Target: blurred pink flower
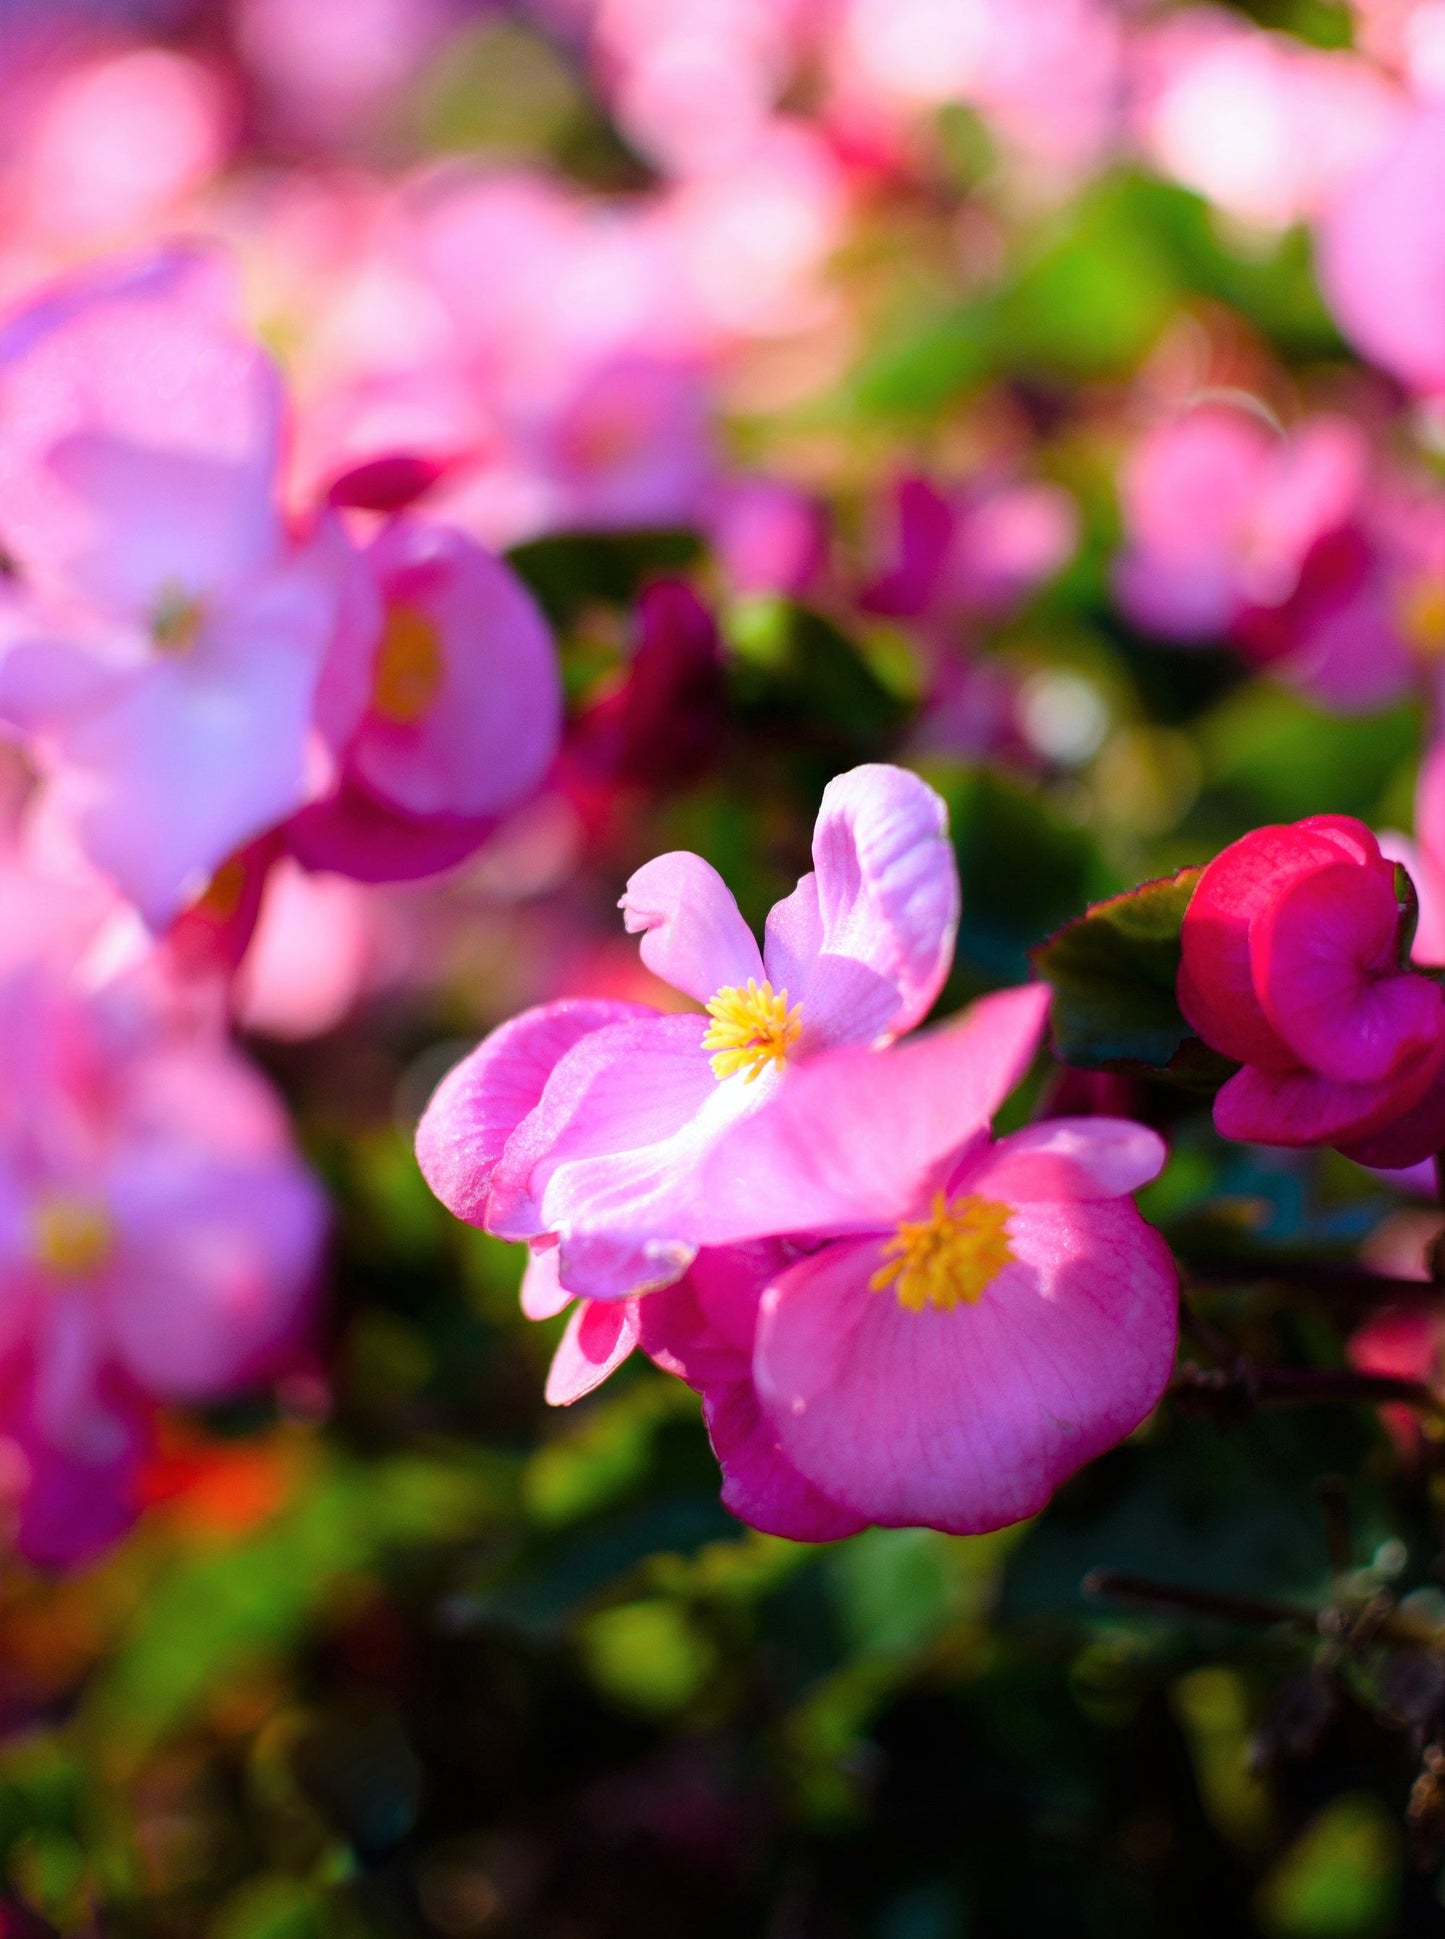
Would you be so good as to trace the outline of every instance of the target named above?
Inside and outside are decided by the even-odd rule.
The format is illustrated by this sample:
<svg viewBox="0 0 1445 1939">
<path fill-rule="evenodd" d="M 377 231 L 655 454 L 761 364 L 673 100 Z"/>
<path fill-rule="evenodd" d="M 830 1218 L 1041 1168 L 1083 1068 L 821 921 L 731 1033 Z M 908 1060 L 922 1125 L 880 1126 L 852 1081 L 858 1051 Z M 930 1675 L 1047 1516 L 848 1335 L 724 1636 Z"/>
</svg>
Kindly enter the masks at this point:
<svg viewBox="0 0 1445 1939">
<path fill-rule="evenodd" d="M 163 1015 L 113 994 L 87 998 L 37 964 L 0 983 L 0 1034 L 8 1074 L 0 1126 L 0 1413 L 21 1455 L 21 1533 L 30 1553 L 57 1558 L 68 1542 L 89 1546 L 90 1513 L 69 1524 L 85 1476 L 107 1532 L 143 1439 L 136 1425 L 155 1401 L 201 1402 L 223 1397 L 270 1373 L 306 1324 L 325 1222 L 324 1198 L 295 1155 L 283 1107 L 263 1080 L 218 1038 L 174 1033 Z"/>
<path fill-rule="evenodd" d="M 226 280 L 212 260 L 174 253 L 63 285 L 11 320 L 0 335 L 0 534 L 10 571 L 0 596 L 0 717 L 24 735 L 45 777 L 48 807 L 70 827 L 83 851 L 159 929 L 192 898 L 231 851 L 295 809 L 315 783 L 307 760 L 313 693 L 338 610 L 345 549 L 328 529 L 302 548 L 288 542 L 273 500 L 282 400 L 271 363 L 234 325 Z"/>
<path fill-rule="evenodd" d="M 707 1006 L 707 1014 L 663 1016 L 628 1005 L 571 1002 L 544 1006 L 502 1027 L 443 1081 L 418 1127 L 418 1159 L 433 1190 L 455 1214 L 507 1238 L 559 1241 L 559 1280 L 569 1293 L 616 1298 L 675 1280 L 694 1256 L 709 1209 L 697 1190 L 703 1158 L 731 1124 L 752 1116 L 791 1079 L 792 1067 L 833 1044 L 882 1041 L 908 1030 L 926 1014 L 948 971 L 958 911 L 958 884 L 943 804 L 930 788 L 902 769 L 869 765 L 837 778 L 826 789 L 813 839 L 814 869 L 770 915 L 762 952 L 719 875 L 696 854 L 666 854 L 633 874 L 622 902 L 627 928 L 642 937 L 642 961 L 662 979 Z"/>
<path fill-rule="evenodd" d="M 1180 8 L 1130 42 L 1135 101 L 1133 117 L 1144 154 L 1162 173 L 1195 190 L 1232 217 L 1265 228 L 1283 228 L 1320 214 L 1356 172 L 1384 146 L 1403 110 L 1403 99 L 1379 71 L 1353 54 L 1312 49 L 1287 35 L 1265 32 L 1240 15 L 1210 6 Z"/>
<path fill-rule="evenodd" d="M 1445 343 L 1438 323 L 1445 297 L 1445 104 L 1422 103 L 1396 131 L 1382 152 L 1361 170 L 1322 217 L 1318 233 L 1318 267 L 1322 290 L 1338 323 L 1357 350 L 1416 391 L 1435 395 L 1445 389 Z"/>
</svg>

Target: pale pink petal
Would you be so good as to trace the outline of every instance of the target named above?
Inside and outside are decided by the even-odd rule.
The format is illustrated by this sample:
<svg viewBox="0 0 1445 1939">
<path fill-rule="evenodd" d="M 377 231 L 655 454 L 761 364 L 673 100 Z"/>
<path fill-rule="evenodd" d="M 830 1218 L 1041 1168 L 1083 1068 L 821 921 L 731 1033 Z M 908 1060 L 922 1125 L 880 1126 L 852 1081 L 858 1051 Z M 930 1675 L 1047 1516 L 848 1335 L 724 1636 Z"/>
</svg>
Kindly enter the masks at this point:
<svg viewBox="0 0 1445 1939">
<path fill-rule="evenodd" d="M 949 1193 L 966 1192 L 1009 1202 L 1109 1199 L 1128 1195 L 1156 1177 L 1167 1159 L 1167 1148 L 1157 1133 L 1135 1122 L 1105 1117 L 1051 1119 L 1016 1132 L 991 1147 L 982 1162 L 955 1177 L 949 1184 Z"/>
<path fill-rule="evenodd" d="M 558 1278 L 558 1254 L 555 1247 L 530 1252 L 520 1288 L 520 1306 L 525 1317 L 534 1321 L 543 1321 L 554 1317 L 572 1303 L 573 1296 L 561 1288 Z"/>
<path fill-rule="evenodd" d="M 545 1399 L 550 1406 L 568 1406 L 595 1389 L 630 1355 L 638 1342 L 630 1306 L 624 1303 L 581 1301 L 575 1308 L 554 1355 L 545 1388 Z"/>
<path fill-rule="evenodd" d="M 564 1055 L 585 1037 L 607 1025 L 644 1014 L 639 1006 L 597 999 L 567 999 L 528 1010 L 499 1027 L 442 1079 L 422 1116 L 416 1134 L 417 1161 L 431 1189 L 455 1216 L 478 1226 L 485 1222 L 493 1176 L 508 1139 L 539 1101 L 550 1076 Z"/>
<path fill-rule="evenodd" d="M 775 1429 L 761 1411 L 751 1380 L 743 1379 L 706 1392 L 703 1404 L 704 1421 L 723 1474 L 722 1502 L 741 1521 L 765 1533 L 796 1541 L 825 1542 L 843 1539 L 867 1527 L 867 1519 L 839 1506 L 801 1475 L 783 1453 Z"/>
<path fill-rule="evenodd" d="M 647 968 L 674 987 L 705 1004 L 720 988 L 746 985 L 750 978 L 762 983 L 765 973 L 757 943 L 739 911 L 735 899 L 717 871 L 701 857 L 686 851 L 674 851 L 655 858 L 630 876 L 621 904 L 627 932 L 641 935 L 640 953 Z"/>
<path fill-rule="evenodd" d="M 696 1193 L 698 1211 L 692 1234 L 705 1246 L 792 1232 L 873 1230 L 906 1215 L 971 1140 L 982 1140 L 990 1117 L 1028 1069 L 1042 1036 L 1049 998 L 1044 985 L 1025 985 L 980 999 L 959 1021 L 882 1052 L 851 1046 L 823 1054 L 793 1070 L 767 1109 L 733 1131 L 704 1162 Z"/>
<path fill-rule="evenodd" d="M 941 798 L 915 775 L 895 767 L 875 763 L 853 769 L 827 785 L 815 828 L 813 848 L 823 951 L 853 957 L 895 985 L 899 1005 L 888 1027 L 895 1036 L 915 1025 L 929 1010 L 950 967 L 959 911 L 958 873 L 947 830 L 947 810 Z M 806 1004 L 808 992 L 804 986 L 794 993 Z"/>
<path fill-rule="evenodd" d="M 519 1124 L 493 1174 L 491 1203 L 486 1214 L 487 1228 L 504 1238 L 530 1239 L 552 1230 L 542 1197 L 557 1171 L 568 1162 L 599 1158 L 602 1187 L 622 1181 L 622 1158 L 641 1151 L 649 1164 L 653 1150 L 687 1128 L 720 1086 L 701 1047 L 705 1017 L 651 1015 L 607 1026 L 584 1037 L 557 1062 L 534 1109 Z"/>
<path fill-rule="evenodd" d="M 1035 1514 L 1067 1475 L 1132 1431 L 1159 1400 L 1173 1364 L 1177 1325 L 1177 1277 L 1169 1250 L 1127 1201 L 1015 1207 L 1007 1231 L 1014 1258 L 975 1304 L 913 1312 L 869 1283 L 882 1257 L 877 1241 L 845 1241 L 795 1265 L 765 1294 L 754 1367 L 759 1398 L 788 1458 L 832 1499 L 870 1521 L 977 1534 Z"/>
</svg>

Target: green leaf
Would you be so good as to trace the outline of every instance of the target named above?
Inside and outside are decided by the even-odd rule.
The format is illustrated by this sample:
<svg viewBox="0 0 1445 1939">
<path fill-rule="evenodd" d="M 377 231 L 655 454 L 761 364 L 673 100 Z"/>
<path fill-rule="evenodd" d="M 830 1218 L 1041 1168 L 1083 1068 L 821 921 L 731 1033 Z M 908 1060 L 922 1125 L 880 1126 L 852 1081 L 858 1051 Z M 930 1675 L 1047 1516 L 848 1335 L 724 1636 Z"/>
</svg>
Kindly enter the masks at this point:
<svg viewBox="0 0 1445 1939">
<path fill-rule="evenodd" d="M 1218 1082 L 1227 1067 L 1196 1039 L 1178 1007 L 1175 989 L 1180 960 L 1180 925 L 1202 870 L 1194 867 L 1097 903 L 1032 953 L 1035 966 L 1054 991 L 1053 1024 L 1057 1052 L 1065 1062 L 1088 1068 L 1144 1065 L 1199 1083 Z"/>
</svg>

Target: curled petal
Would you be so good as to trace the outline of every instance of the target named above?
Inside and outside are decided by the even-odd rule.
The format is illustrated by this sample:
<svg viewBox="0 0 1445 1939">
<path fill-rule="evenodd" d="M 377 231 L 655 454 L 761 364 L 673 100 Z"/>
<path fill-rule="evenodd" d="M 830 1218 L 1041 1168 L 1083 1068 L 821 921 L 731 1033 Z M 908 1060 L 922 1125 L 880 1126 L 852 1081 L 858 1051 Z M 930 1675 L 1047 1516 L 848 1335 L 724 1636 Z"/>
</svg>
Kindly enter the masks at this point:
<svg viewBox="0 0 1445 1939">
<path fill-rule="evenodd" d="M 556 1247 L 530 1251 L 521 1284 L 519 1296 L 521 1309 L 525 1317 L 534 1321 L 545 1321 L 565 1310 L 572 1302 L 572 1295 L 561 1288 L 558 1277 L 558 1258 Z"/>
<path fill-rule="evenodd" d="M 430 1188 L 455 1216 L 477 1225 L 485 1223 L 493 1176 L 509 1138 L 538 1102 L 551 1075 L 563 1056 L 585 1037 L 607 1025 L 645 1014 L 638 1006 L 604 1000 L 568 999 L 530 1009 L 496 1029 L 442 1080 L 421 1118 L 416 1135 L 417 1160 Z"/>
<path fill-rule="evenodd" d="M 732 894 L 716 870 L 700 857 L 686 851 L 674 851 L 656 858 L 631 875 L 621 902 L 627 932 L 642 935 L 640 950 L 643 961 L 655 975 L 704 1004 L 721 988 L 746 985 L 750 977 L 761 983 L 765 973 L 755 938 L 743 919 Z"/>
<path fill-rule="evenodd" d="M 1287 884 L 1252 926 L 1250 952 L 1256 988 L 1273 1027 L 1303 1066 L 1339 1083 L 1368 1084 L 1389 1078 L 1405 1060 L 1426 1050 L 1445 1030 L 1445 1002 L 1438 987 L 1421 975 L 1381 973 L 1392 970 L 1400 915 L 1388 873 L 1344 861 L 1303 874 Z"/>
<path fill-rule="evenodd" d="M 909 771 L 882 764 L 860 766 L 828 783 L 812 840 L 821 951 L 854 958 L 893 985 L 898 1003 L 888 1027 L 895 1036 L 912 1027 L 928 1012 L 949 969 L 959 912 L 957 867 L 947 832 L 947 809 L 937 793 Z M 861 1030 L 834 1041 L 863 1040 Z M 807 1003 L 805 985 L 794 993 Z"/>
</svg>

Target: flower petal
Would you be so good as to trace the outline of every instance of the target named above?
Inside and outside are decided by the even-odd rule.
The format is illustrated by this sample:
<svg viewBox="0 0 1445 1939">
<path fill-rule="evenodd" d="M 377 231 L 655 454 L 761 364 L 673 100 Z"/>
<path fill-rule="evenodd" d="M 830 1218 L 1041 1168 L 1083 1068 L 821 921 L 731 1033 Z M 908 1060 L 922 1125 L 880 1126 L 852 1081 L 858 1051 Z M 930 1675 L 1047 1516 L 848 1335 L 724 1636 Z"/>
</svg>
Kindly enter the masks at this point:
<svg viewBox="0 0 1445 1939">
<path fill-rule="evenodd" d="M 1127 1196 L 1157 1176 L 1167 1159 L 1167 1148 L 1158 1134 L 1144 1126 L 1121 1118 L 1054 1118 L 1014 1133 L 992 1146 L 976 1169 L 950 1183 L 950 1193 L 961 1190 L 1004 1201 L 1065 1200 L 1099 1200 Z"/>
<path fill-rule="evenodd" d="M 832 1246 L 791 1268 L 764 1296 L 754 1370 L 760 1400 L 790 1461 L 843 1507 L 885 1525 L 926 1525 L 957 1533 L 984 1532 L 1035 1514 L 1068 1474 L 1130 1433 L 1157 1402 L 1172 1369 L 1177 1329 L 1177 1276 L 1168 1248 L 1127 1201 L 1020 1205 L 1007 1227 L 1015 1257 L 975 1304 L 913 1312 L 869 1285 L 881 1255 L 878 1243 L 861 1239 Z"/>
<path fill-rule="evenodd" d="M 569 1406 L 604 1382 L 635 1349 L 637 1338 L 631 1307 L 623 1302 L 580 1301 L 573 1312 L 554 1355 L 545 1388 L 545 1400 L 552 1406 Z"/>
<path fill-rule="evenodd" d="M 759 1303 L 766 1285 L 792 1263 L 797 1253 L 778 1241 L 763 1241 L 744 1246 L 709 1248 L 699 1252 L 685 1276 L 637 1301 L 637 1323 L 641 1347 L 656 1364 L 699 1390 L 749 1379 Z"/>
<path fill-rule="evenodd" d="M 782 1452 L 775 1429 L 762 1413 L 750 1378 L 708 1390 L 703 1399 L 704 1422 L 723 1473 L 722 1503 L 738 1519 L 759 1531 L 797 1541 L 826 1542 L 842 1539 L 867 1527 L 867 1520 L 839 1506 L 804 1478 Z"/>
<path fill-rule="evenodd" d="M 947 834 L 947 808 L 937 793 L 909 771 L 884 764 L 867 764 L 834 779 L 825 790 L 814 832 L 813 848 L 823 951 L 854 958 L 893 984 L 899 1003 L 888 1028 L 897 1036 L 922 1020 L 939 992 L 951 962 L 960 901 L 956 862 Z M 807 987 L 791 993 L 807 1002 Z"/>
<path fill-rule="evenodd" d="M 674 851 L 655 858 L 631 875 L 621 902 L 627 932 L 642 935 L 640 950 L 643 962 L 655 975 L 704 1004 L 720 989 L 765 979 L 762 956 L 732 894 L 717 871 L 701 857 L 686 851 Z"/>
<path fill-rule="evenodd" d="M 693 1235 L 702 1245 L 719 1245 L 784 1233 L 874 1230 L 906 1215 L 971 1139 L 982 1139 L 991 1115 L 1028 1069 L 1044 1027 L 1049 994 L 1043 985 L 1025 985 L 980 999 L 959 1021 L 882 1052 L 846 1045 L 793 1069 L 765 1111 L 731 1131 L 702 1165 Z"/>
<path fill-rule="evenodd" d="M 422 1116 L 416 1134 L 417 1160 L 430 1188 L 455 1216 L 478 1226 L 485 1222 L 493 1176 L 509 1137 L 539 1102 L 550 1076 L 564 1055 L 585 1037 L 608 1025 L 647 1014 L 638 1005 L 591 999 L 567 999 L 528 1010 L 499 1027 L 442 1079 Z"/>
<path fill-rule="evenodd" d="M 572 1302 L 573 1296 L 561 1288 L 558 1278 L 558 1255 L 555 1247 L 530 1251 L 519 1292 L 520 1307 L 524 1316 L 533 1321 L 545 1321 L 564 1311 Z"/>
</svg>

